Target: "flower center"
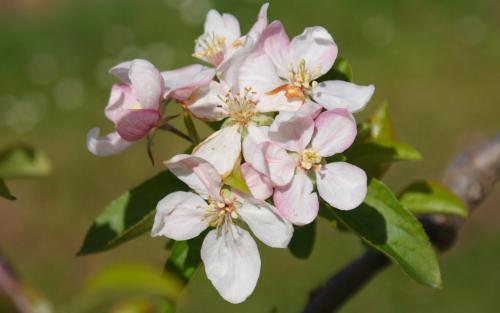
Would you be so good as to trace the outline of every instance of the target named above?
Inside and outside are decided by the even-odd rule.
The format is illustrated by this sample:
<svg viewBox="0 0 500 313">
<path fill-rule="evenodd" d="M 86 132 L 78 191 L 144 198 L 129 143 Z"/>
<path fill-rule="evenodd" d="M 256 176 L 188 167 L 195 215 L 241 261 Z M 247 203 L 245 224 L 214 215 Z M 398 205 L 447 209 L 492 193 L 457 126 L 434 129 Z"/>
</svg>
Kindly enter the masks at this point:
<svg viewBox="0 0 500 313">
<path fill-rule="evenodd" d="M 242 95 L 239 91 L 236 95 L 231 94 L 233 93 L 229 89 L 225 96 L 220 98 L 226 105 L 228 110 L 229 118 L 231 124 L 238 124 L 241 126 L 246 126 L 256 113 L 255 107 L 257 102 L 252 98 L 256 93 L 252 91 L 252 89 L 248 87 L 245 87 Z"/>
<path fill-rule="evenodd" d="M 303 103 L 307 94 L 316 86 L 317 82 L 312 79 L 313 74 L 318 74 L 320 69 L 318 67 L 314 73 L 310 73 L 307 69 L 305 60 L 301 59 L 298 63 L 295 70 L 291 62 L 288 66 L 288 79 L 289 83 L 280 86 L 266 93 L 268 95 L 272 95 L 284 91 L 286 96 L 289 101 L 296 99 L 300 99 Z"/>
<path fill-rule="evenodd" d="M 305 149 L 300 156 L 300 167 L 301 167 L 306 170 L 309 170 L 313 168 L 316 170 L 320 168 L 322 158 L 321 157 L 319 153 L 311 149 Z"/>
<path fill-rule="evenodd" d="M 223 50 L 224 52 L 226 38 L 223 36 L 218 36 L 211 32 L 204 35 L 199 39 L 195 41 L 196 45 L 200 47 L 202 50 L 193 54 L 193 56 L 209 62 L 215 65 L 219 65 L 223 61 L 224 55 Z"/>
<path fill-rule="evenodd" d="M 209 204 L 205 211 L 203 219 L 209 219 L 209 226 L 215 227 L 217 230 L 221 226 L 223 226 L 224 231 L 228 231 L 229 224 L 235 224 L 235 220 L 239 218 L 239 216 L 237 212 L 237 208 L 241 207 L 241 203 L 237 201 L 235 196 L 231 194 L 230 190 L 223 190 L 221 193 L 222 200 L 216 200 L 209 198 L 208 200 Z"/>
</svg>

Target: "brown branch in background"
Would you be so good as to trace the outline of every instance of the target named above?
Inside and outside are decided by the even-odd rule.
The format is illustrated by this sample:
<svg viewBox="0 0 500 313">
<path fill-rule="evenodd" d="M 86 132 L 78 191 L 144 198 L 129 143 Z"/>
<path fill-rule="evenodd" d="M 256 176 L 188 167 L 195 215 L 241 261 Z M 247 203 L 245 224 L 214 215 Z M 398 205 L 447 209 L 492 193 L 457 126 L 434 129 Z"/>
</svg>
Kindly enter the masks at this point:
<svg viewBox="0 0 500 313">
<path fill-rule="evenodd" d="M 444 174 L 442 181 L 447 187 L 458 195 L 467 206 L 469 213 L 473 213 L 487 196 L 500 176 L 500 134 L 494 138 L 472 147 L 456 157 Z M 324 285 L 311 293 L 308 303 L 302 313 L 331 313 L 337 310 L 379 272 L 391 263 L 382 253 L 369 250 L 328 279 Z M 450 248 L 457 238 L 459 230 L 465 221 L 456 217 L 432 216 L 423 216 L 419 218 L 431 241 L 438 250 L 442 252 Z"/>
<path fill-rule="evenodd" d="M 12 302 L 16 309 L 20 313 L 29 313 L 33 312 L 31 304 L 25 296 L 22 289 L 22 285 L 14 272 L 7 262 L 4 257 L 0 251 L 0 289 Z"/>
</svg>

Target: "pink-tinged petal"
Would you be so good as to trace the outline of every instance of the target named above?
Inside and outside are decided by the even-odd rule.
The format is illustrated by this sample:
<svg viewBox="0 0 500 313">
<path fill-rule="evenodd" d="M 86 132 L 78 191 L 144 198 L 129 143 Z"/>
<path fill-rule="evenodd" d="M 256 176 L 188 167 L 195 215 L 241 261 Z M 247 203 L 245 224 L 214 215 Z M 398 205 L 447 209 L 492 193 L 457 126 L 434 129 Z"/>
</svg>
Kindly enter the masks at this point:
<svg viewBox="0 0 500 313">
<path fill-rule="evenodd" d="M 250 228 L 254 235 L 267 245 L 274 248 L 286 248 L 291 240 L 293 233 L 293 227 L 290 222 L 281 217 L 276 208 L 270 204 L 262 200 L 259 200 L 248 197 L 244 197 L 242 200 L 243 205 L 237 209 L 237 213 Z"/>
<path fill-rule="evenodd" d="M 241 36 L 239 22 L 233 15 L 225 13 L 222 16 L 218 11 L 211 9 L 207 14 L 204 26 L 204 34 L 209 34 L 225 38 L 226 44 L 230 44 Z"/>
<path fill-rule="evenodd" d="M 218 121 L 228 116 L 229 114 L 226 103 L 220 99 L 229 91 L 226 86 L 217 82 L 213 81 L 207 86 L 205 86 L 195 91 L 192 95 L 189 100 L 185 102 L 186 107 L 193 115 L 199 119 L 210 121 Z"/>
<path fill-rule="evenodd" d="M 128 141 L 136 141 L 142 138 L 148 134 L 150 130 L 156 126 L 161 116 L 160 115 L 159 111 L 152 109 L 142 109 L 140 110 L 128 110 L 121 118 L 116 125 L 116 129 L 120 136 L 124 139 Z"/>
<path fill-rule="evenodd" d="M 246 184 L 248 187 L 253 197 L 260 200 L 265 200 L 269 198 L 273 194 L 273 190 L 272 183 L 269 178 L 258 171 L 249 163 L 245 163 L 241 165 L 241 172 Z"/>
<path fill-rule="evenodd" d="M 332 67 L 337 56 L 337 47 L 332 37 L 324 27 L 307 27 L 302 34 L 293 38 L 290 44 L 290 55 L 294 66 L 297 66 L 300 60 L 304 60 L 307 68 L 312 75 L 312 80 L 328 72 Z"/>
<path fill-rule="evenodd" d="M 294 112 L 300 109 L 303 104 L 302 100 L 298 99 L 288 100 L 286 96 L 284 91 L 280 91 L 276 93 L 270 93 L 260 97 L 256 105 L 256 111 L 264 113 L 269 112 Z"/>
<path fill-rule="evenodd" d="M 159 71 L 148 60 L 137 59 L 132 62 L 129 72 L 129 76 L 131 83 L 132 89 L 137 100 L 144 109 L 159 109 L 160 100 L 163 95 L 164 85 L 163 79 Z"/>
<path fill-rule="evenodd" d="M 124 84 L 115 84 L 112 88 L 108 103 L 105 109 L 105 113 L 106 117 L 116 124 L 127 113 L 129 109 L 133 109 L 137 105 L 138 105 L 137 101 L 134 97 L 130 85 Z"/>
<path fill-rule="evenodd" d="M 221 178 L 214 166 L 207 161 L 199 157 L 193 156 L 186 154 L 181 154 L 176 156 L 165 162 L 165 164 L 171 172 L 175 175 L 203 198 L 206 199 L 210 196 L 214 199 L 220 199 Z"/>
<path fill-rule="evenodd" d="M 281 146 L 290 151 L 301 152 L 306 148 L 310 141 L 314 130 L 314 123 L 312 118 L 308 116 L 294 116 L 282 114 L 278 114 L 275 119 L 269 130 L 269 138 L 273 141 L 280 144 Z"/>
<path fill-rule="evenodd" d="M 289 46 L 290 44 L 288 36 L 281 22 L 279 21 L 274 21 L 265 28 L 260 37 L 258 45 L 260 50 L 265 52 L 272 60 L 277 69 L 278 75 L 282 77 L 288 77 L 288 66 L 291 61 L 289 53 Z"/>
<path fill-rule="evenodd" d="M 256 41 L 253 37 L 249 36 L 244 37 L 246 38 L 239 39 L 242 44 L 235 47 L 231 47 L 225 50 L 224 55 L 224 59 L 217 67 L 218 77 L 232 87 L 235 92 L 240 91 L 239 80 L 239 70 L 242 65 L 245 61 L 248 56 L 253 52 Z"/>
<path fill-rule="evenodd" d="M 312 141 L 312 148 L 322 156 L 327 157 L 344 151 L 352 145 L 357 133 L 356 123 L 352 115 L 346 109 L 335 109 L 333 110 L 324 112 L 319 115 L 315 121 L 316 132 Z"/>
<path fill-rule="evenodd" d="M 258 145 L 262 147 L 267 164 L 270 178 L 273 183 L 278 186 L 282 186 L 288 184 L 292 179 L 294 175 L 297 164 L 297 160 L 295 160 L 287 154 L 286 150 L 282 148 L 277 144 L 272 142 L 266 142 Z"/>
<path fill-rule="evenodd" d="M 119 64 L 115 66 L 109 70 L 109 73 L 113 75 L 119 79 L 124 83 L 129 84 L 131 83 L 129 76 L 129 71 L 133 61 L 127 61 Z"/>
<path fill-rule="evenodd" d="M 303 225 L 311 223 L 315 219 L 318 214 L 319 208 L 319 203 L 317 195 L 313 189 L 313 185 L 310 179 L 304 171 L 298 170 L 289 184 L 285 186 L 277 187 L 273 197 L 274 203 L 278 210 L 285 219 L 296 225 Z"/>
<path fill-rule="evenodd" d="M 193 155 L 203 158 L 212 164 L 217 170 L 220 175 L 224 177 L 228 176 L 232 171 L 236 163 L 240 161 L 241 145 L 241 136 L 239 132 L 239 125 L 235 125 L 229 127 L 223 128 L 214 133 L 193 149 Z"/>
<path fill-rule="evenodd" d="M 322 199 L 332 206 L 340 210 L 350 210 L 359 206 L 365 199 L 367 191 L 367 176 L 363 170 L 351 164 L 343 162 L 335 162 L 324 165 L 320 171 L 316 175 L 318 191 Z"/>
<path fill-rule="evenodd" d="M 174 70 L 161 72 L 164 81 L 165 87 L 164 97 L 174 99 L 178 101 L 186 101 L 192 95 L 193 91 L 203 86 L 208 85 L 215 75 L 216 69 L 196 64 L 187 66 Z"/>
<path fill-rule="evenodd" d="M 234 304 L 243 302 L 254 291 L 260 272 L 261 262 L 257 246 L 254 240 L 247 231 L 233 224 L 228 224 L 228 232 L 223 231 L 213 230 L 208 233 L 202 245 L 201 254 L 207 276 L 222 297 L 227 301 Z"/>
<path fill-rule="evenodd" d="M 257 20 L 252 27 L 248 33 L 256 38 L 258 38 L 265 28 L 267 27 L 268 23 L 267 13 L 269 5 L 269 3 L 264 3 L 261 7 L 258 14 Z"/>
<path fill-rule="evenodd" d="M 252 88 L 253 91 L 257 92 L 260 97 L 271 91 L 284 84 L 284 83 L 277 74 L 276 69 L 270 57 L 262 53 L 253 53 L 248 56 L 240 66 L 238 72 L 239 85 L 244 88 L 245 87 Z"/>
<path fill-rule="evenodd" d="M 351 112 L 357 112 L 362 110 L 370 100 L 374 92 L 375 88 L 373 85 L 363 86 L 359 86 L 348 82 L 340 81 L 322 81 L 313 90 L 312 98 L 328 110 L 339 108 L 344 108 Z"/>
<path fill-rule="evenodd" d="M 244 139 L 242 143 L 242 153 L 245 161 L 250 163 L 256 169 L 262 173 L 267 174 L 267 166 L 262 149 L 258 148 L 258 145 L 263 142 L 269 141 L 268 135 L 268 131 L 269 127 L 266 126 L 262 127 L 258 127 L 252 124 L 247 126 L 247 130 L 248 134 Z"/>
<path fill-rule="evenodd" d="M 100 128 L 93 128 L 88 132 L 87 137 L 87 142 L 86 142 L 88 150 L 95 155 L 100 156 L 108 156 L 116 154 L 121 152 L 134 143 L 124 139 L 116 132 L 111 133 L 103 137 L 99 137 Z"/>
<path fill-rule="evenodd" d="M 188 240 L 198 236 L 204 230 L 208 227 L 208 219 L 205 218 L 205 209 L 209 206 L 201 197 L 191 192 L 184 192 L 180 191 L 169 194 L 157 203 L 155 219 L 151 233 L 152 236 L 164 236 L 176 240 Z"/>
</svg>

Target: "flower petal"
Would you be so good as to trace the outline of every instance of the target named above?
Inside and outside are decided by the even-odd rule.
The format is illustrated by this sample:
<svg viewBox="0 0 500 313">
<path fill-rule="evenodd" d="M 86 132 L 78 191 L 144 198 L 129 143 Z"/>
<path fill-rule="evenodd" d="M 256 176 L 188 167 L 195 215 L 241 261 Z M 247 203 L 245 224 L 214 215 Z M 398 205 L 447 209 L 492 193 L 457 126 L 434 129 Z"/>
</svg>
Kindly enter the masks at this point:
<svg viewBox="0 0 500 313">
<path fill-rule="evenodd" d="M 215 75 L 216 70 L 212 68 L 198 64 L 194 64 L 174 70 L 161 72 L 165 86 L 164 98 L 172 98 L 181 101 L 186 101 L 191 95 L 195 89 L 208 85 Z"/>
<path fill-rule="evenodd" d="M 205 159 L 215 167 L 221 176 L 226 177 L 231 173 L 236 163 L 240 160 L 241 146 L 241 136 L 239 132 L 239 125 L 235 125 L 229 127 L 223 128 L 214 133 L 193 149 L 193 155 Z"/>
<path fill-rule="evenodd" d="M 222 15 L 212 8 L 207 14 L 206 19 L 204 25 L 204 34 L 212 34 L 220 37 L 224 37 L 226 41 L 226 44 L 230 45 L 233 41 L 237 39 L 241 36 L 239 22 L 233 15 L 225 13 Z"/>
<path fill-rule="evenodd" d="M 253 197 L 260 200 L 265 200 L 269 198 L 273 193 L 272 183 L 269 178 L 258 171 L 249 163 L 245 163 L 241 165 L 241 172 L 246 184 L 250 191 Z"/>
<path fill-rule="evenodd" d="M 129 84 L 131 83 L 129 76 L 129 71 L 133 61 L 127 61 L 119 64 L 115 66 L 109 70 L 109 73 L 113 75 L 119 79 L 124 83 Z"/>
<path fill-rule="evenodd" d="M 206 199 L 210 196 L 215 199 L 219 199 L 220 196 L 221 178 L 215 168 L 207 161 L 199 157 L 193 156 L 186 154 L 181 154 L 175 156 L 164 163 L 169 169 L 175 175 L 203 198 Z"/>
<path fill-rule="evenodd" d="M 268 134 L 267 136 L 269 127 L 266 126 L 262 127 L 258 127 L 252 124 L 247 126 L 248 135 L 244 139 L 242 145 L 242 153 L 244 158 L 246 162 L 250 163 L 254 168 L 264 174 L 267 174 L 267 163 L 264 157 L 264 153 L 258 145 L 263 142 L 269 141 Z"/>
<path fill-rule="evenodd" d="M 191 192 L 186 192 L 178 191 L 170 194 L 160 200 L 156 208 L 156 213 L 151 235 L 154 236 L 164 236 L 176 240 L 188 240 L 198 236 L 204 230 L 208 227 L 208 219 L 204 218 L 205 214 L 205 210 L 208 206 L 206 202 L 199 196 Z"/>
<path fill-rule="evenodd" d="M 87 147 L 89 151 L 95 155 L 100 156 L 107 156 L 119 153 L 121 152 L 134 143 L 124 139 L 116 132 L 111 133 L 103 137 L 99 137 L 100 128 L 93 128 L 88 132 L 87 137 Z"/>
<path fill-rule="evenodd" d="M 310 141 L 313 134 L 314 128 L 313 119 L 309 116 L 305 115 L 296 117 L 291 114 L 278 114 L 275 119 L 269 130 L 269 138 L 273 141 L 278 143 L 288 151 L 302 152 L 306 148 Z"/>
<path fill-rule="evenodd" d="M 278 144 L 271 142 L 266 142 L 259 145 L 263 149 L 265 158 L 267 162 L 268 169 L 270 178 L 273 183 L 279 186 L 287 185 L 294 176 L 295 169 L 297 165 L 297 161 L 291 158 L 287 153 L 285 149 L 281 148 Z"/>
<path fill-rule="evenodd" d="M 319 115 L 315 121 L 316 132 L 312 141 L 312 148 L 322 156 L 327 157 L 344 151 L 352 145 L 357 133 L 356 123 L 352 115 L 346 109 L 335 109 L 333 110 L 324 112 Z"/>
<path fill-rule="evenodd" d="M 227 85 L 213 81 L 207 86 L 205 86 L 195 91 L 192 95 L 189 100 L 185 102 L 187 108 L 193 115 L 199 119 L 211 121 L 218 121 L 228 116 L 228 112 L 226 108 L 226 104 L 221 100 L 221 96 L 224 96 L 228 92 Z"/>
<path fill-rule="evenodd" d="M 267 93 L 284 84 L 285 83 L 281 80 L 271 59 L 267 54 L 261 53 L 252 53 L 245 58 L 238 69 L 239 86 L 250 88 L 257 93 L 259 98 Z"/>
<path fill-rule="evenodd" d="M 243 302 L 254 290 L 260 273 L 261 262 L 257 246 L 254 240 L 247 231 L 240 228 L 234 225 L 230 224 L 227 232 L 222 231 L 219 235 L 218 230 L 213 230 L 208 233 L 202 245 L 201 252 L 201 257 L 205 266 L 205 271 L 207 276 L 219 293 L 224 299 L 234 304 Z"/>
<path fill-rule="evenodd" d="M 311 223 L 315 219 L 318 214 L 319 208 L 319 204 L 317 195 L 313 189 L 313 185 L 310 179 L 304 171 L 298 170 L 289 184 L 285 186 L 277 187 L 273 196 L 274 203 L 282 216 L 295 225 L 303 225 Z"/>
<path fill-rule="evenodd" d="M 332 206 L 340 210 L 350 210 L 356 208 L 363 202 L 367 192 L 367 176 L 363 170 L 351 164 L 343 162 L 335 162 L 324 165 L 320 171 L 316 174 L 318 192 L 325 201 Z"/>
<path fill-rule="evenodd" d="M 288 77 L 288 66 L 290 62 L 289 47 L 290 44 L 288 36 L 281 22 L 279 21 L 274 21 L 266 27 L 260 36 L 258 45 L 260 50 L 265 52 L 272 60 L 277 69 L 278 75 L 282 77 Z"/>
<path fill-rule="evenodd" d="M 134 94 L 139 103 L 146 109 L 158 109 L 159 107 L 160 100 L 163 94 L 164 84 L 163 79 L 159 71 L 148 60 L 137 59 L 132 61 L 129 72 L 129 76 Z"/>
<path fill-rule="evenodd" d="M 286 248 L 291 240 L 293 233 L 293 226 L 286 220 L 282 218 L 275 207 L 264 201 L 247 197 L 243 199 L 243 205 L 236 211 L 250 228 L 255 236 L 268 246 L 276 248 Z"/>
<path fill-rule="evenodd" d="M 290 44 L 290 55 L 294 66 L 297 66 L 299 62 L 303 59 L 307 68 L 312 75 L 312 80 L 328 72 L 333 65 L 338 52 L 337 47 L 332 37 L 327 30 L 322 27 L 317 26 L 317 27 L 307 27 L 302 34 L 293 38 Z"/>
<path fill-rule="evenodd" d="M 132 109 L 137 105 L 137 101 L 134 97 L 130 85 L 124 84 L 116 84 L 112 86 L 111 93 L 109 98 L 108 103 L 105 109 L 105 113 L 106 117 L 116 124 L 127 112 L 127 110 Z"/>
<path fill-rule="evenodd" d="M 263 31 L 267 26 L 268 22 L 267 13 L 269 5 L 269 3 L 264 3 L 261 7 L 258 14 L 257 20 L 251 28 L 249 32 L 249 35 L 253 36 L 257 39 Z"/>
<path fill-rule="evenodd" d="M 128 141 L 136 141 L 142 138 L 148 134 L 150 130 L 156 126 L 158 121 L 161 117 L 159 111 L 152 109 L 143 109 L 139 110 L 127 110 L 125 115 L 120 119 L 116 125 L 116 129 L 120 136 L 124 139 Z"/>
<path fill-rule="evenodd" d="M 340 81 L 322 81 L 313 89 L 313 93 L 312 95 L 313 99 L 323 106 L 328 110 L 339 108 L 344 108 L 353 113 L 360 111 L 364 108 L 371 98 L 374 92 L 375 88 L 373 85 L 363 86 L 359 86 L 348 82 Z"/>
</svg>

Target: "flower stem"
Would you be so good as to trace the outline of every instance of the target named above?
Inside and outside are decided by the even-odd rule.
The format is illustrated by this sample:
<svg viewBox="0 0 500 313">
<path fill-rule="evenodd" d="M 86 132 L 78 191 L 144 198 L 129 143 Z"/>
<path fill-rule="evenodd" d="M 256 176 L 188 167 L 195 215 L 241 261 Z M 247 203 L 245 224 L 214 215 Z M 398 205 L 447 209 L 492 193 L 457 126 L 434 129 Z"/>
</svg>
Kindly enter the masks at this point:
<svg viewBox="0 0 500 313">
<path fill-rule="evenodd" d="M 195 126 L 194 122 L 189 111 L 184 111 L 183 114 L 184 123 L 190 137 L 194 145 L 198 145 L 200 142 L 200 138 Z"/>
</svg>

